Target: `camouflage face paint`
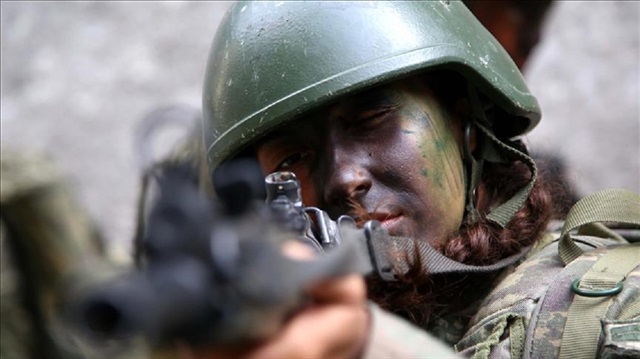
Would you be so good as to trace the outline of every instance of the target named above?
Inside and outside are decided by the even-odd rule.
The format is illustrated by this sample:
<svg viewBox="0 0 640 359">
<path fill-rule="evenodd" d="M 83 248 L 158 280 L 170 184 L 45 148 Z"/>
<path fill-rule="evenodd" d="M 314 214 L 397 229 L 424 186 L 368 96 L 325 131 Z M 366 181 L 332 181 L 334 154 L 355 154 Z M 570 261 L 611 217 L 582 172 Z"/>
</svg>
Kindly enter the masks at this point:
<svg viewBox="0 0 640 359">
<path fill-rule="evenodd" d="M 464 210 L 464 177 L 460 144 L 461 132 L 455 120 L 451 118 L 420 79 L 412 78 L 354 96 L 326 108 L 272 135 L 258 147 L 258 157 L 265 171 L 292 169 L 301 181 L 305 204 L 318 206 L 324 209 L 334 217 L 349 212 L 348 200 L 353 200 L 360 204 L 372 218 L 377 219 L 394 235 L 410 236 L 433 242 L 447 237 L 459 228 Z"/>
<path fill-rule="evenodd" d="M 442 215 L 431 220 L 441 222 L 443 233 L 456 231 L 460 226 L 464 212 L 464 185 L 465 181 L 462 152 L 462 138 L 459 120 L 452 118 L 447 111 L 436 99 L 432 91 L 421 83 L 417 78 L 397 85 L 404 97 L 405 105 L 401 113 L 403 131 L 415 145 L 417 152 L 413 156 L 421 158 L 416 170 L 422 180 L 420 184 L 420 192 L 428 194 L 430 213 L 441 213 Z"/>
</svg>

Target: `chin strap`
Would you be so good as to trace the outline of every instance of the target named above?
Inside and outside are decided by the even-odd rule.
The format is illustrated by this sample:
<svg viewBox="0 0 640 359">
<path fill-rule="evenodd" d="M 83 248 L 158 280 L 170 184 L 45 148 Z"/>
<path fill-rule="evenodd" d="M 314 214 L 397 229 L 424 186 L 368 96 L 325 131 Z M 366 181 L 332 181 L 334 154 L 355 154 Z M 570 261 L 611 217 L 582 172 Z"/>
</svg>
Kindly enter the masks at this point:
<svg viewBox="0 0 640 359">
<path fill-rule="evenodd" d="M 467 169 L 467 215 L 473 224 L 479 220 L 480 216 L 475 206 L 476 189 L 481 180 L 484 162 L 501 163 L 507 163 L 515 161 L 521 161 L 529 168 L 531 176 L 527 184 L 512 197 L 489 212 L 486 217 L 487 219 L 503 228 L 523 206 L 528 197 L 537 177 L 537 168 L 535 162 L 526 152 L 525 148 L 520 141 L 503 141 L 497 138 L 490 129 L 490 123 L 485 114 L 491 108 L 485 108 L 475 88 L 469 83 L 468 88 L 468 96 L 471 108 L 472 118 L 465 127 L 465 161 Z M 470 149 L 471 125 L 475 125 L 478 130 L 478 144 L 474 155 Z"/>
<path fill-rule="evenodd" d="M 415 254 L 419 255 L 422 268 L 426 273 L 435 274 L 458 273 L 486 273 L 496 271 L 515 263 L 520 259 L 530 250 L 530 246 L 523 248 L 517 253 L 501 260 L 493 264 L 484 266 L 470 265 L 458 262 L 445 256 L 427 243 L 423 241 L 417 241 L 411 238 L 390 236 L 380 225 L 379 221 L 370 221 L 365 224 L 366 245 L 373 269 L 383 280 L 394 281 L 409 271 L 414 263 Z"/>
<path fill-rule="evenodd" d="M 502 158 L 506 158 L 509 161 L 519 160 L 525 164 L 530 170 L 531 176 L 528 182 L 518 192 L 505 202 L 494 208 L 490 211 L 486 218 L 504 228 L 517 212 L 523 207 L 536 180 L 537 176 L 537 167 L 534 161 L 525 151 L 522 145 L 523 150 L 517 149 L 519 142 L 513 142 L 509 144 L 500 140 L 489 130 L 484 126 L 480 124 L 476 124 L 486 137 L 491 140 L 492 145 L 496 147 L 500 150 L 502 155 L 499 161 L 495 158 L 496 154 L 494 151 L 483 151 L 482 155 L 485 160 L 491 162 L 503 162 Z"/>
</svg>

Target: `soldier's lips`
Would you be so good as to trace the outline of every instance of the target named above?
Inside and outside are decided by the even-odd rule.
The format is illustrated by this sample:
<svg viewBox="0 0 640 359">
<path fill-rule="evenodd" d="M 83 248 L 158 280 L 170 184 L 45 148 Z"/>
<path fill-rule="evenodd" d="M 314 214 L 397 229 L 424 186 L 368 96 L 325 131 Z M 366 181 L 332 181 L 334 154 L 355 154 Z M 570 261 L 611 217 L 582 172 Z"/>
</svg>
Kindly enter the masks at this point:
<svg viewBox="0 0 640 359">
<path fill-rule="evenodd" d="M 390 234 L 394 234 L 401 224 L 404 217 L 399 213 L 386 213 L 377 212 L 369 214 L 371 219 L 380 221 L 382 227 L 386 229 Z"/>
</svg>

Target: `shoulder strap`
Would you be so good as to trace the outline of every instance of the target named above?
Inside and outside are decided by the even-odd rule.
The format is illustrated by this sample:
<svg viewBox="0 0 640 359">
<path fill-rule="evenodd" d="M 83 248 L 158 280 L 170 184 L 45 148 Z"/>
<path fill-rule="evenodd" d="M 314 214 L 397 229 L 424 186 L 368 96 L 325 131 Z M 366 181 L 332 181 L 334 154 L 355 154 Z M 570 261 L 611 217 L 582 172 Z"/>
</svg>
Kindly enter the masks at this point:
<svg viewBox="0 0 640 359">
<path fill-rule="evenodd" d="M 598 347 L 598 340 L 601 329 L 600 319 L 604 317 L 616 294 L 623 290 L 625 276 L 640 264 L 640 245 L 624 245 L 609 249 L 580 279 L 576 279 L 572 285 L 572 291 L 576 294 L 567 314 L 567 320 L 560 348 L 560 359 L 578 358 L 595 358 Z"/>
<path fill-rule="evenodd" d="M 559 359 L 578 358 L 595 358 L 598 348 L 598 339 L 601 331 L 600 318 L 604 317 L 615 295 L 623 289 L 625 277 L 640 264 L 640 245 L 624 245 L 609 249 L 582 277 L 573 281 L 572 290 L 575 294 L 569 310 L 560 348 Z M 566 265 L 584 253 L 574 242 L 569 232 L 584 225 L 596 222 L 609 221 L 640 225 L 640 195 L 621 189 L 610 189 L 594 193 L 578 202 L 570 211 L 562 231 L 559 247 L 559 254 Z"/>
<path fill-rule="evenodd" d="M 570 235 L 571 231 L 584 225 L 596 222 L 616 222 L 630 224 L 640 225 L 640 195 L 625 189 L 606 189 L 594 193 L 578 201 L 571 209 L 568 214 L 563 228 L 561 234 L 559 245 L 559 254 L 565 265 L 569 263 L 584 253 L 578 246 L 574 242 Z"/>
</svg>

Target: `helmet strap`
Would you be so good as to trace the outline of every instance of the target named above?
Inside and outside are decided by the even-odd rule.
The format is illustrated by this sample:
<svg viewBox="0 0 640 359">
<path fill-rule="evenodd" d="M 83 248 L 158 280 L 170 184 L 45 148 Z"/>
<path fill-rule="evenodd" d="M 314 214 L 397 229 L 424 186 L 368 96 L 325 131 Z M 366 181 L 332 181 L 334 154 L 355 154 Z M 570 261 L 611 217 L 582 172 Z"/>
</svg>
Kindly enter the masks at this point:
<svg viewBox="0 0 640 359">
<path fill-rule="evenodd" d="M 525 147 L 520 140 L 510 141 L 503 141 L 497 138 L 490 129 L 491 127 L 490 121 L 486 118 L 486 112 L 491 108 L 483 104 L 476 89 L 468 83 L 468 93 L 471 109 L 471 118 L 465 125 L 465 162 L 467 170 L 467 180 L 466 207 L 469 223 L 476 223 L 480 217 L 476 207 L 476 190 L 481 180 L 483 167 L 485 161 L 493 163 L 507 163 L 518 160 L 524 163 L 529 169 L 531 173 L 531 177 L 527 184 L 512 197 L 489 212 L 486 217 L 487 219 L 503 228 L 523 206 L 537 177 L 537 168 L 535 163 L 526 151 Z M 471 125 L 476 125 L 478 140 L 474 155 L 470 150 Z"/>
<path fill-rule="evenodd" d="M 465 123 L 464 132 L 464 160 L 466 175 L 466 203 L 465 210 L 467 214 L 467 220 L 471 223 L 477 222 L 480 218 L 479 213 L 476 207 L 477 203 L 477 188 L 481 179 L 483 166 L 484 162 L 483 159 L 478 160 L 473 156 L 470 145 L 471 139 L 471 130 L 473 122 L 469 121 Z"/>
<path fill-rule="evenodd" d="M 527 154 L 526 149 L 520 140 L 512 141 L 501 141 L 486 127 L 477 123 L 478 128 L 491 142 L 495 149 L 488 151 L 483 151 L 482 155 L 486 161 L 493 162 L 503 162 L 505 158 L 509 162 L 516 160 L 523 162 L 528 168 L 531 174 L 529 181 L 514 195 L 506 201 L 490 211 L 486 218 L 492 222 L 504 228 L 507 224 L 524 205 L 534 184 L 537 177 L 537 168 L 533 159 Z M 496 157 L 497 153 L 500 153 L 499 161 Z"/>
</svg>

